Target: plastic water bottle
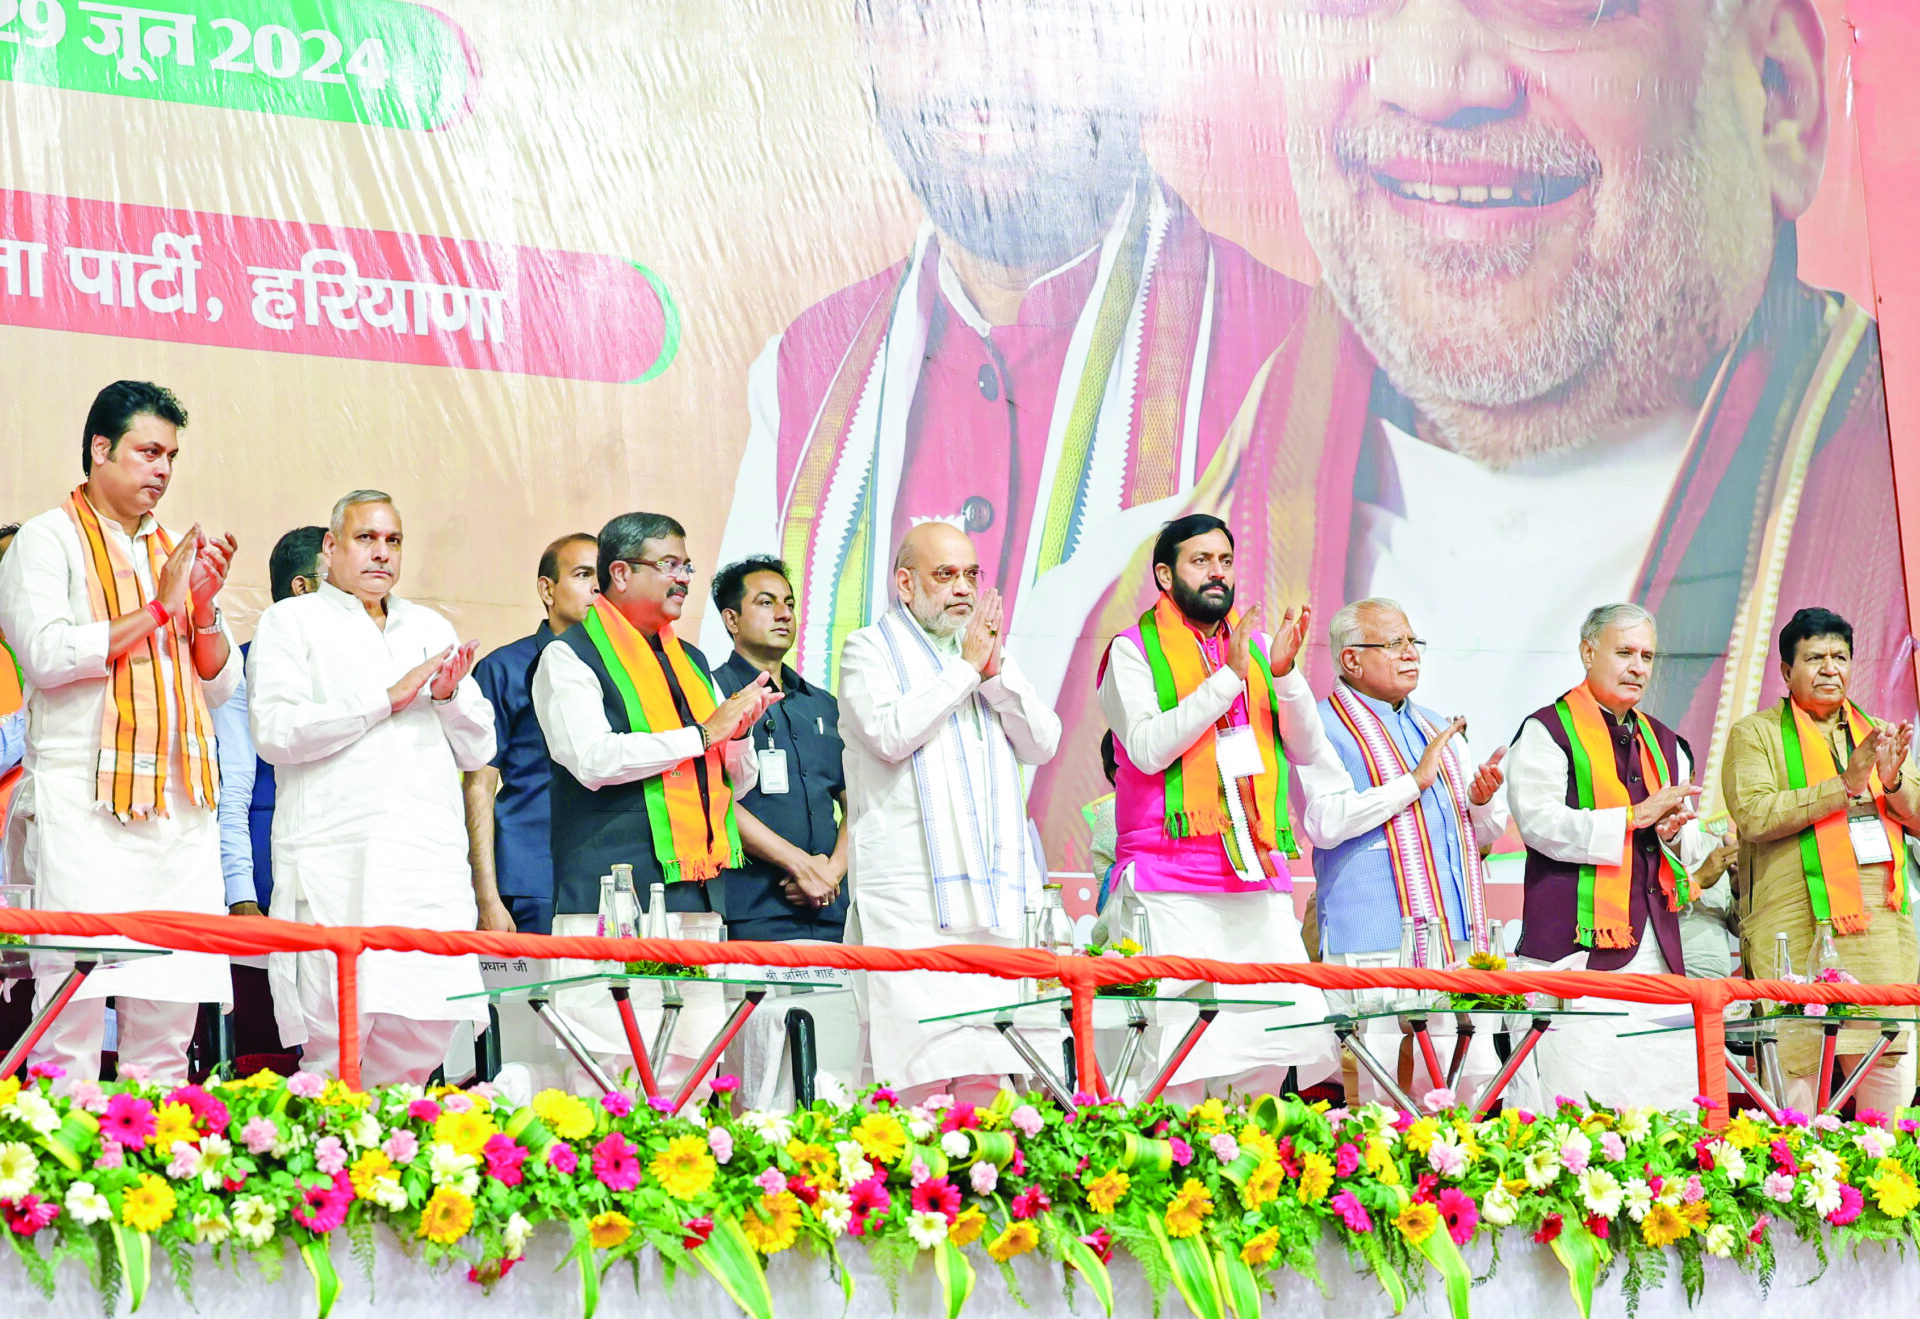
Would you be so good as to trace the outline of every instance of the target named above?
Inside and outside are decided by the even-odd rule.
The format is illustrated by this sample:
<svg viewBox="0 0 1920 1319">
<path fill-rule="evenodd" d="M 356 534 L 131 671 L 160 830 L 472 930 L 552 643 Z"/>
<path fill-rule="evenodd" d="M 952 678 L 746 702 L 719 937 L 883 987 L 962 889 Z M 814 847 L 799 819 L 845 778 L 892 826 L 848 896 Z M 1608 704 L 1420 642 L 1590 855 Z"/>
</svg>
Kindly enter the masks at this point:
<svg viewBox="0 0 1920 1319">
<path fill-rule="evenodd" d="M 1033 946 L 1058 956 L 1071 955 L 1075 950 L 1072 925 L 1065 911 L 1062 885 L 1051 881 L 1044 885 L 1042 904 L 1038 914 Z M 1037 988 L 1042 994 L 1059 990 L 1061 983 L 1057 977 L 1041 978 Z"/>
<path fill-rule="evenodd" d="M 1396 966 L 1410 970 L 1419 966 L 1419 960 L 1416 921 L 1413 916 L 1402 916 L 1400 946 Z M 1405 987 L 1396 989 L 1377 991 L 1377 1004 L 1382 1007 L 1403 1010 L 1416 1004 L 1417 992 Z"/>
<path fill-rule="evenodd" d="M 650 885 L 648 904 L 644 919 L 642 937 L 653 939 L 666 939 L 670 937 L 667 916 L 667 902 L 664 882 L 656 881 Z"/>
<path fill-rule="evenodd" d="M 1821 972 L 1831 970 L 1837 971 L 1841 969 L 1841 963 L 1834 937 L 1833 927 L 1830 921 L 1821 921 L 1817 924 L 1812 956 L 1811 976 L 1817 980 Z"/>
</svg>

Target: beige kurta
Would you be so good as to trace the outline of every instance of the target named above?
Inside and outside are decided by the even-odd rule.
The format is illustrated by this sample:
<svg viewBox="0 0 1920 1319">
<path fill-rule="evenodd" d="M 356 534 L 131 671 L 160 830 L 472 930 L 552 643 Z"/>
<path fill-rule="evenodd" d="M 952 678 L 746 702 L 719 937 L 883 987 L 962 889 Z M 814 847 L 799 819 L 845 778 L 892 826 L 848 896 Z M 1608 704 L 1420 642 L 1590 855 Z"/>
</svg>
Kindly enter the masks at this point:
<svg viewBox="0 0 1920 1319">
<path fill-rule="evenodd" d="M 1774 977 L 1776 933 L 1786 932 L 1792 967 L 1802 975 L 1809 972 L 1816 927 L 1800 849 L 1800 833 L 1831 814 L 1847 810 L 1846 789 L 1839 775 L 1800 789 L 1789 788 L 1779 703 L 1740 720 L 1730 731 L 1723 785 L 1728 809 L 1741 837 L 1739 905 L 1743 960 L 1750 979 Z M 1887 910 L 1884 900 L 1887 866 L 1863 866 L 1860 879 L 1869 928 L 1857 934 L 1834 934 L 1842 967 L 1864 983 L 1911 983 L 1920 969 L 1914 923 L 1908 914 Z M 1783 1067 L 1792 1076 L 1806 1076 L 1817 1068 L 1820 1032 L 1807 1029 L 1784 1032 L 1779 1051 Z M 1909 760 L 1900 791 L 1888 799 L 1889 813 L 1912 833 L 1920 823 L 1920 774 Z M 1838 714 L 1816 723 L 1828 742 L 1836 764 L 1845 766 L 1849 755 Z M 1840 1036 L 1841 1055 L 1866 1053 L 1876 1039 L 1873 1032 L 1849 1031 Z"/>
</svg>

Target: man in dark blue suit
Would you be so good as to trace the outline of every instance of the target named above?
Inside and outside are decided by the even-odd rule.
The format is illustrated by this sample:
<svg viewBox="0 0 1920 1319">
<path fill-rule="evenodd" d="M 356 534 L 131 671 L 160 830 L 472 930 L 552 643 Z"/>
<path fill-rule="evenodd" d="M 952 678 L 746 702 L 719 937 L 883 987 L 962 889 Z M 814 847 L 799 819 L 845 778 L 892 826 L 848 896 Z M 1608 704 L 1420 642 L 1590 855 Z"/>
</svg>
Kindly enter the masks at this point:
<svg viewBox="0 0 1920 1319">
<path fill-rule="evenodd" d="M 553 877 L 548 790 L 552 773 L 546 743 L 534 712 L 529 689 L 532 669 L 545 645 L 586 616 L 596 589 L 596 538 L 585 532 L 564 536 L 547 547 L 538 565 L 537 590 L 547 616 L 533 633 L 491 652 L 475 667 L 474 678 L 493 707 L 498 748 L 491 766 L 464 775 L 470 859 L 481 930 L 550 934 L 553 912 Z"/>
</svg>

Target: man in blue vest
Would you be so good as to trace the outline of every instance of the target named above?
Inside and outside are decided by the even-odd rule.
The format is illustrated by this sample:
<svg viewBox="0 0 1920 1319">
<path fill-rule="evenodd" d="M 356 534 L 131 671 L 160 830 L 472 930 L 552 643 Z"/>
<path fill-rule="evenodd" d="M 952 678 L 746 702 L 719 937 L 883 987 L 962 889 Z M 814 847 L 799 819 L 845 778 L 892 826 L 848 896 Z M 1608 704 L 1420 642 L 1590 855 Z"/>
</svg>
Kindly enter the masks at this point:
<svg viewBox="0 0 1920 1319">
<path fill-rule="evenodd" d="M 553 914 L 553 872 L 550 831 L 549 788 L 552 774 L 547 745 L 534 712 L 530 688 L 532 669 L 545 645 L 586 616 L 596 591 L 596 538 L 579 531 L 556 540 L 542 552 L 535 585 L 546 616 L 533 633 L 490 652 L 475 669 L 475 680 L 493 707 L 499 746 L 492 764 L 464 775 L 466 815 L 479 926 L 481 930 L 550 934 Z"/>
</svg>

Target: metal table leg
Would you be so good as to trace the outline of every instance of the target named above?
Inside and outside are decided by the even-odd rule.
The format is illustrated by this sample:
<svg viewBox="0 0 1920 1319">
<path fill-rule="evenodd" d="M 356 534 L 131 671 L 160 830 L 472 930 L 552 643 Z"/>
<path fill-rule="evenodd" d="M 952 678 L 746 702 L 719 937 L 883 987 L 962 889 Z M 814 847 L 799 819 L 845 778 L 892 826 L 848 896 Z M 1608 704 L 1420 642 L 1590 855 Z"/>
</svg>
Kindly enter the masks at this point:
<svg viewBox="0 0 1920 1319">
<path fill-rule="evenodd" d="M 1727 1072 L 1737 1080 L 1772 1122 L 1778 1125 L 1782 1122 L 1782 1116 L 1774 1099 L 1758 1081 L 1740 1064 L 1735 1055 L 1728 1051 L 1726 1059 Z"/>
<path fill-rule="evenodd" d="M 1219 1007 L 1202 1007 L 1191 1025 L 1181 1039 L 1169 1061 L 1165 1064 L 1141 1099 L 1142 1104 L 1151 1103 L 1160 1096 L 1220 1011 Z"/>
<path fill-rule="evenodd" d="M 497 1004 L 489 1002 L 488 1007 L 488 1025 L 475 1039 L 476 1067 L 476 1079 L 481 1082 L 490 1082 L 498 1075 L 501 1065 L 500 1033 L 501 1025 Z"/>
<path fill-rule="evenodd" d="M 1149 1022 L 1144 1009 L 1136 1002 L 1128 1002 L 1128 1034 L 1116 1066 L 1115 1078 L 1112 1084 L 1112 1097 L 1124 1099 L 1124 1088 L 1129 1081 L 1144 1039 L 1144 1034 Z"/>
<path fill-rule="evenodd" d="M 659 1090 L 650 1056 L 643 1043 L 635 1013 L 630 1001 L 630 992 L 627 984 L 609 984 L 609 992 L 615 1003 L 643 1091 L 650 1100 L 658 1096 Z M 663 1023 L 663 1034 L 666 1028 Z"/>
<path fill-rule="evenodd" d="M 815 1098 L 815 1081 L 817 1070 L 817 1052 L 814 1020 L 811 1013 L 801 1008 L 789 1008 L 786 1015 L 786 1045 L 792 1068 L 792 1081 L 796 1110 L 805 1110 L 811 1107 Z"/>
<path fill-rule="evenodd" d="M 1418 1106 L 1399 1085 L 1395 1076 L 1383 1066 L 1357 1039 L 1358 1023 L 1344 1018 L 1331 1023 L 1338 1042 L 1375 1081 L 1399 1106 L 1408 1111 L 1417 1111 Z"/>
<path fill-rule="evenodd" d="M 1786 1089 L 1785 1077 L 1779 1060 L 1777 1039 L 1769 1033 L 1756 1040 L 1756 1047 L 1759 1057 L 1761 1078 L 1768 1095 L 1778 1102 L 1784 1100 Z"/>
<path fill-rule="evenodd" d="M 1865 1079 L 1869 1071 L 1888 1051 L 1897 1040 L 1900 1033 L 1898 1029 L 1889 1031 L 1883 1029 L 1881 1038 L 1860 1061 L 1844 1080 L 1841 1089 L 1821 1111 L 1828 1115 L 1837 1115 Z"/>
<path fill-rule="evenodd" d="M 604 1093 L 615 1091 L 615 1084 L 562 1018 L 555 1012 L 547 1000 L 529 998 L 528 1006 L 556 1037 L 567 1051 Z"/>
<path fill-rule="evenodd" d="M 1035 1048 L 1021 1034 L 1017 1026 L 1011 1020 L 998 1020 L 994 1024 L 1051 1097 L 1069 1115 L 1077 1113 L 1071 1088 L 1061 1080 L 1046 1063 Z"/>
<path fill-rule="evenodd" d="M 729 1017 L 722 1029 L 700 1057 L 674 1097 L 672 1113 L 677 1115 L 735 1037 L 747 1018 L 764 998 L 767 992 L 762 989 L 749 989 Z"/>
<path fill-rule="evenodd" d="M 1532 1017 L 1528 1032 L 1501 1070 L 1483 1089 L 1475 1104 L 1475 1120 L 1484 1119 L 1501 1094 L 1550 1027 L 1551 1018 Z"/>
<path fill-rule="evenodd" d="M 1464 1071 L 1476 1031 L 1475 1023 L 1471 1017 L 1462 1014 L 1456 1020 L 1456 1043 L 1447 1069 L 1446 1089 L 1455 1090 Z"/>
<path fill-rule="evenodd" d="M 1424 1013 L 1409 1016 L 1407 1023 L 1424 1062 L 1433 1088 L 1441 1088 L 1445 1083 L 1445 1075 L 1430 1036 L 1429 1017 Z"/>
<path fill-rule="evenodd" d="M 684 1003 L 675 989 L 670 996 L 663 995 L 662 1021 L 649 1055 L 649 1064 L 656 1078 L 664 1070 L 672 1037 Z"/>
<path fill-rule="evenodd" d="M 86 978 L 97 966 L 96 961 L 75 961 L 46 1006 L 34 1016 L 22 1037 L 0 1062 L 0 1078 L 14 1075 L 25 1061 L 31 1050 L 42 1038 L 54 1020 L 70 1003 Z"/>
<path fill-rule="evenodd" d="M 1841 1021 L 1830 1016 L 1822 1024 L 1823 1036 L 1818 1075 L 1816 1079 L 1816 1112 L 1827 1113 L 1831 1096 L 1832 1082 L 1832 1072 L 1836 1057 L 1838 1036 L 1841 1029 Z"/>
</svg>

